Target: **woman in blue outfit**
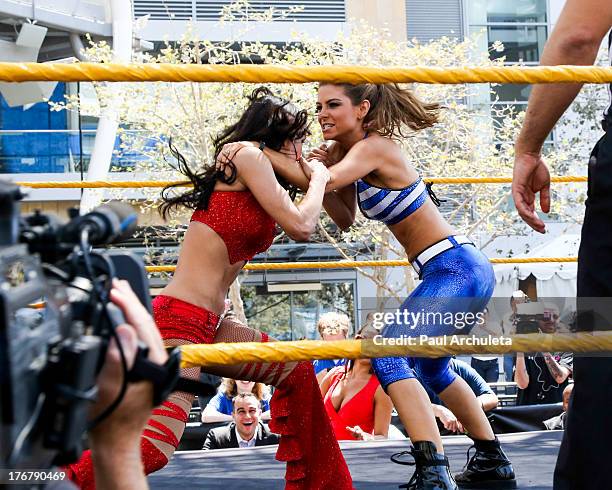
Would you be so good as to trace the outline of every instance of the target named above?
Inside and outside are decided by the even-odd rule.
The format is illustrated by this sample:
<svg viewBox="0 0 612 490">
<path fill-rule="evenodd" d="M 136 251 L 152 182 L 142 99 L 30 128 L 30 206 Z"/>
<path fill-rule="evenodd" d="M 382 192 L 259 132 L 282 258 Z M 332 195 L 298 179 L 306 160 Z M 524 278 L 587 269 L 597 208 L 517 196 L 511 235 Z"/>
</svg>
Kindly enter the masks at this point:
<svg viewBox="0 0 612 490">
<path fill-rule="evenodd" d="M 477 313 L 483 310 L 493 292 L 494 276 L 489 260 L 465 237 L 458 236 L 438 211 L 418 173 L 407 160 L 395 140 L 404 137 L 407 131 L 417 131 L 434 125 L 438 121 L 439 105 L 422 103 L 409 91 L 392 84 L 376 85 L 321 84 L 318 91 L 317 111 L 324 138 L 334 142 L 328 147 L 323 145 L 308 156 L 326 162 L 331 174 L 324 203 L 327 212 L 343 230 L 354 222 L 357 204 L 364 216 L 384 222 L 404 248 L 422 282 L 400 308 L 415 312 Z M 431 388 L 457 417 L 473 439 L 476 452 L 462 473 L 455 477 L 461 488 L 515 488 L 513 467 L 502 450 L 481 407 L 467 384 L 448 368 L 448 358 L 434 359 L 412 358 L 373 359 L 374 369 L 382 385 L 390 396 L 413 443 L 412 454 L 416 463 L 416 471 L 406 488 L 454 490 L 456 484 L 450 472 L 428 397 L 417 376 Z M 408 324 L 399 322 L 386 326 L 383 334 L 388 337 L 468 333 L 470 324 L 458 333 L 457 326 L 448 323 Z M 269 155 L 277 172 L 290 182 L 304 189 L 308 186 L 307 167 L 296 165 L 295 161 Z"/>
</svg>

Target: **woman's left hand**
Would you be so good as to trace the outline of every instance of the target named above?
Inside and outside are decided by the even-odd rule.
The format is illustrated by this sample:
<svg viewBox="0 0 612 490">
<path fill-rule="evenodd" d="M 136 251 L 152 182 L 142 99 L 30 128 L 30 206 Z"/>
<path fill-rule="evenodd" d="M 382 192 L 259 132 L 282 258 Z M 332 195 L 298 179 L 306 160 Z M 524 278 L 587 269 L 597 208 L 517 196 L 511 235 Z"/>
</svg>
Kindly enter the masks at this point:
<svg viewBox="0 0 612 490">
<path fill-rule="evenodd" d="M 346 429 L 358 440 L 373 440 L 374 438 L 372 435 L 365 432 L 357 425 L 353 427 L 347 426 Z"/>
<path fill-rule="evenodd" d="M 304 173 L 308 177 L 310 181 L 314 175 L 320 175 L 324 179 L 326 183 L 331 179 L 331 175 L 329 171 L 325 165 L 317 159 L 307 160 L 302 158 L 299 162 Z"/>
</svg>

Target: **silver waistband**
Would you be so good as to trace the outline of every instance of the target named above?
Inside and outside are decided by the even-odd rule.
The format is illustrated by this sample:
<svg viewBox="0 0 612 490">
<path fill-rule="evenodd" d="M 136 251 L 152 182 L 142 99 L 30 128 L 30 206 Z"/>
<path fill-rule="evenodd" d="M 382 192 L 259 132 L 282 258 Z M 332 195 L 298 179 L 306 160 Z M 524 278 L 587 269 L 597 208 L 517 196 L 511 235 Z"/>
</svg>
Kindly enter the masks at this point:
<svg viewBox="0 0 612 490">
<path fill-rule="evenodd" d="M 474 245 L 472 241 L 468 237 L 460 235 L 455 236 L 451 236 L 432 245 L 419 254 L 411 263 L 415 271 L 420 275 L 421 271 L 425 264 L 440 254 L 455 247 L 457 245 L 469 244 Z"/>
</svg>

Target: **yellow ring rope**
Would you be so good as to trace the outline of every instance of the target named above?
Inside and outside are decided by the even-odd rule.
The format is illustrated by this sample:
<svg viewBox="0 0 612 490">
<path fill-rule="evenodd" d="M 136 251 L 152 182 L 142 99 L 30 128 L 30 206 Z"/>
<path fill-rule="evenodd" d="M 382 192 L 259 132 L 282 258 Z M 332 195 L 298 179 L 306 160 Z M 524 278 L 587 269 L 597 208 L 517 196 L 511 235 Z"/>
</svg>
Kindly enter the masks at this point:
<svg viewBox="0 0 612 490">
<path fill-rule="evenodd" d="M 405 259 L 401 260 L 386 260 L 350 261 L 346 260 L 342 261 L 312 262 L 290 262 L 248 263 L 243 267 L 247 270 L 279 270 L 302 269 L 336 269 L 364 267 L 390 267 L 409 266 L 410 262 Z M 538 258 L 494 258 L 488 260 L 495 264 L 543 263 L 577 262 L 577 257 L 544 257 Z M 146 266 L 145 268 L 149 273 L 172 272 L 176 271 L 176 265 L 167 265 L 165 266 Z M 28 307 L 39 309 L 45 306 L 45 302 L 31 303 Z"/>
<path fill-rule="evenodd" d="M 249 270 L 278 270 L 301 269 L 341 269 L 363 267 L 396 267 L 409 266 L 410 262 L 405 259 L 400 260 L 369 260 L 359 261 L 353 260 L 313 262 L 275 262 L 249 263 L 245 265 L 244 269 Z M 519 257 L 515 258 L 493 258 L 489 259 L 491 263 L 498 264 L 544 263 L 577 262 L 577 257 Z M 151 273 L 168 272 L 173 272 L 177 267 L 173 265 L 168 265 L 164 266 L 146 266 L 146 270 Z"/>
<path fill-rule="evenodd" d="M 75 82 L 82 81 L 151 82 L 155 81 L 176 82 L 203 82 L 294 83 L 324 82 L 341 83 L 406 83 L 410 82 L 451 84 L 464 83 L 573 83 L 577 82 L 592 83 L 612 83 L 612 67 L 577 66 L 567 65 L 531 67 L 505 66 L 473 67 L 426 67 L 422 66 L 402 67 L 355 66 L 337 65 L 315 66 L 269 65 L 216 65 L 152 63 L 138 64 L 96 63 L 50 64 L 1 62 L 0 67 L 0 81 L 10 82 L 47 81 Z"/>
<path fill-rule="evenodd" d="M 196 345 L 184 345 L 180 347 L 182 354 L 181 366 L 185 368 L 198 366 L 231 365 L 248 362 L 287 362 L 317 359 L 366 358 L 394 356 L 436 357 L 452 355 L 477 354 L 502 354 L 512 352 L 593 352 L 612 351 L 612 332 L 595 332 L 597 333 L 559 334 L 533 334 L 504 337 L 509 342 L 499 342 L 498 346 L 492 342 L 482 345 L 470 345 L 467 340 L 475 338 L 471 336 L 428 337 L 426 340 L 413 336 L 414 346 L 404 342 L 400 345 L 376 345 L 373 340 L 348 340 L 328 342 L 304 340 L 300 341 L 259 343 L 255 342 Z"/>
<path fill-rule="evenodd" d="M 165 187 L 171 184 L 184 184 L 185 187 L 190 187 L 192 183 L 181 181 L 58 181 L 32 182 L 20 181 L 14 183 L 17 185 L 32 188 L 122 188 Z M 484 177 L 462 178 L 438 177 L 426 178 L 423 181 L 438 184 L 508 184 L 512 182 L 512 177 Z M 587 176 L 552 176 L 550 182 L 557 183 L 572 183 L 587 182 Z"/>
</svg>

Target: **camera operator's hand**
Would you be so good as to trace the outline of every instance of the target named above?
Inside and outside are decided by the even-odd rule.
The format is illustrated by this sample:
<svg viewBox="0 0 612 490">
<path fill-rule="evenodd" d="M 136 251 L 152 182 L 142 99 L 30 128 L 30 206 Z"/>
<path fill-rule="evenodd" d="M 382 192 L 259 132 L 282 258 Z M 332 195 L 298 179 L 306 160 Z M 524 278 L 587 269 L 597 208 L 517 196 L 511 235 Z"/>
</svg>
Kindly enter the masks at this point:
<svg viewBox="0 0 612 490">
<path fill-rule="evenodd" d="M 89 436 L 94 464 L 97 488 L 146 488 L 147 484 L 140 461 L 140 436 L 153 408 L 153 388 L 151 382 L 143 381 L 136 383 L 130 383 L 121 402 L 115 410 L 90 431 Z M 149 348 L 149 360 L 162 365 L 168 358 L 157 328 L 149 313 L 140 302 L 126 281 L 114 280 L 110 298 L 123 312 L 127 323 L 117 327 L 116 331 L 130 370 L 136 356 L 138 340 L 144 342 Z M 103 368 L 98 378 L 99 398 L 92 410 L 93 417 L 110 405 L 118 395 L 124 376 L 117 344 L 113 338 L 109 346 Z"/>
<path fill-rule="evenodd" d="M 119 326 L 116 330 L 127 360 L 128 370 L 133 366 L 139 339 L 149 347 L 149 359 L 158 364 L 164 364 L 168 357 L 157 328 L 151 316 L 134 293 L 126 281 L 115 280 L 111 292 L 111 299 L 123 312 L 127 323 Z M 120 353 L 116 341 L 112 339 L 108 348 L 104 365 L 98 379 L 98 400 L 92 408 L 91 415 L 95 416 L 111 404 L 118 395 L 123 379 L 123 373 L 120 357 Z M 133 410 L 137 408 L 144 410 L 152 410 L 152 387 L 150 383 L 129 383 L 127 392 L 118 408 L 106 419 L 93 429 L 91 433 L 105 432 L 98 429 L 112 419 L 116 423 L 122 420 L 121 416 L 134 418 Z M 148 415 L 142 416 L 145 423 Z"/>
</svg>

